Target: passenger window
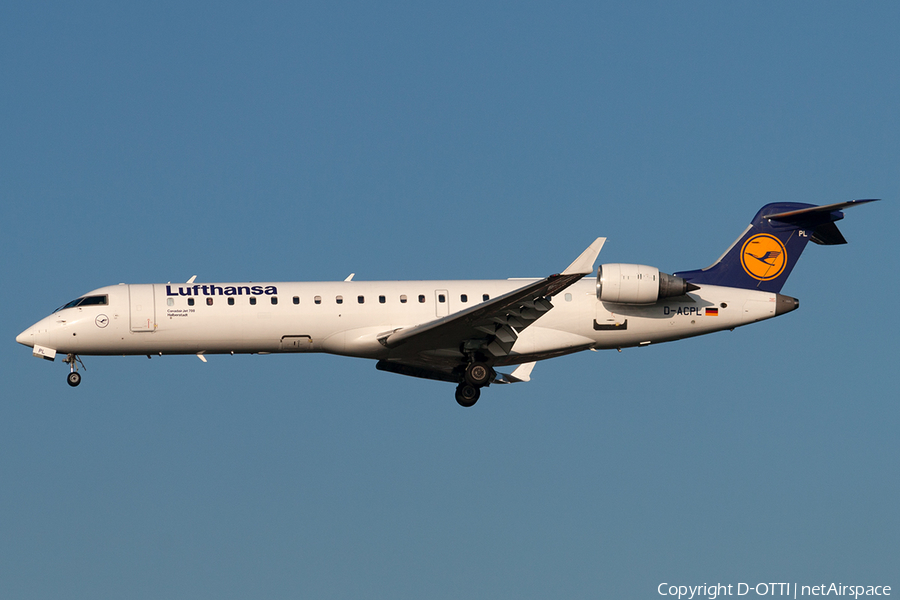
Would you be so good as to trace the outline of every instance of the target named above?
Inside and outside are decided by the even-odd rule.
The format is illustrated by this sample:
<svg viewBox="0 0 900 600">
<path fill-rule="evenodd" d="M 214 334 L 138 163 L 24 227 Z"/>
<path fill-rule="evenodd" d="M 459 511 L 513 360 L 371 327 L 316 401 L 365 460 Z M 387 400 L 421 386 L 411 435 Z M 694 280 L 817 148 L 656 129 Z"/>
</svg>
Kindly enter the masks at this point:
<svg viewBox="0 0 900 600">
<path fill-rule="evenodd" d="M 234 297 L 228 297 L 227 302 L 230 306 L 235 304 L 235 300 Z"/>
<path fill-rule="evenodd" d="M 483 301 L 487 302 L 490 298 L 488 294 L 483 294 Z"/>
<path fill-rule="evenodd" d="M 401 295 L 400 298 L 400 302 L 402 303 L 406 303 L 407 301 L 407 296 L 405 295 Z"/>
<path fill-rule="evenodd" d="M 365 296 L 358 296 L 358 302 L 359 304 L 363 304 L 365 300 L 364 297 Z"/>
<path fill-rule="evenodd" d="M 249 300 L 249 304 L 252 305 L 256 305 L 257 301 L 258 300 L 254 297 L 250 297 Z"/>
<path fill-rule="evenodd" d="M 315 296 L 314 299 L 314 303 L 318 305 L 321 304 L 322 301 L 321 296 Z"/>
<path fill-rule="evenodd" d="M 212 306 L 213 304 L 213 300 L 215 300 L 211 297 L 207 297 L 206 299 L 206 303 L 208 306 Z"/>
<path fill-rule="evenodd" d="M 444 294 L 439 294 L 438 296 L 438 300 L 440 303 L 444 303 L 446 302 L 446 298 Z"/>
<path fill-rule="evenodd" d="M 274 296 L 271 299 L 271 304 L 273 305 L 277 305 L 278 303 L 278 298 Z"/>
<path fill-rule="evenodd" d="M 382 304 L 386 303 L 386 298 L 384 295 L 380 295 L 379 298 L 379 303 L 383 303 Z"/>
<path fill-rule="evenodd" d="M 467 302 L 467 295 L 465 294 L 461 294 L 460 298 L 461 302 Z"/>
<path fill-rule="evenodd" d="M 425 295 L 419 295 L 418 298 L 419 303 L 425 303 Z"/>
<path fill-rule="evenodd" d="M 567 302 L 571 302 L 572 300 L 572 294 L 570 293 L 566 293 L 565 296 L 565 301 Z"/>
<path fill-rule="evenodd" d="M 294 296 L 293 299 L 293 304 L 298 305 L 299 305 L 300 301 L 300 299 L 298 296 Z"/>
<path fill-rule="evenodd" d="M 189 297 L 188 300 L 188 305 L 190 306 L 194 306 L 195 302 L 194 298 L 193 297 Z"/>
<path fill-rule="evenodd" d="M 338 295 L 337 297 L 336 295 L 336 303 L 338 304 L 342 304 L 343 300 L 342 296 Z"/>
<path fill-rule="evenodd" d="M 174 299 L 170 297 L 171 298 L 167 298 L 167 306 L 173 306 L 174 304 Z"/>
</svg>

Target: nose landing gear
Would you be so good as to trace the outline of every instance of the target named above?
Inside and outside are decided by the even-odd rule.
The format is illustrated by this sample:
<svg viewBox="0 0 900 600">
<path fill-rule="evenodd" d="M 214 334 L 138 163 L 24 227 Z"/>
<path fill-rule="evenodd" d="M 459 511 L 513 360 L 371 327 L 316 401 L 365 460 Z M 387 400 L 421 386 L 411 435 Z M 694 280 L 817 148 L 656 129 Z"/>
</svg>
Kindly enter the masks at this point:
<svg viewBox="0 0 900 600">
<path fill-rule="evenodd" d="M 82 377 L 78 372 L 78 363 L 81 363 L 81 366 L 84 367 L 83 361 L 74 354 L 68 354 L 66 358 L 62 362 L 70 364 L 70 372 L 67 377 L 67 382 L 69 386 L 74 387 L 78 386 L 81 382 Z"/>
</svg>

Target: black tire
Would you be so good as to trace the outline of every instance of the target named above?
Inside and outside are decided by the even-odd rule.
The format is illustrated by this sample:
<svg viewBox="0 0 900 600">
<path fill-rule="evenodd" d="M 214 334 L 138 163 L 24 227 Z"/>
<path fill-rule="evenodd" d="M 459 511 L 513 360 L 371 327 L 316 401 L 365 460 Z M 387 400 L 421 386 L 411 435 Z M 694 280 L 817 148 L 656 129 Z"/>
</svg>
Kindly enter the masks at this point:
<svg viewBox="0 0 900 600">
<path fill-rule="evenodd" d="M 465 378 L 468 383 L 477 387 L 482 387 L 488 384 L 492 376 L 492 369 L 485 364 L 480 362 L 475 362 L 467 366 L 465 373 Z"/>
<path fill-rule="evenodd" d="M 480 389 L 476 386 L 463 382 L 457 388 L 455 397 L 459 405 L 467 408 L 473 406 L 478 400 L 480 396 Z"/>
<path fill-rule="evenodd" d="M 74 387 L 78 386 L 81 382 L 81 375 L 76 372 L 70 372 L 67 377 L 67 382 L 69 386 Z"/>
</svg>

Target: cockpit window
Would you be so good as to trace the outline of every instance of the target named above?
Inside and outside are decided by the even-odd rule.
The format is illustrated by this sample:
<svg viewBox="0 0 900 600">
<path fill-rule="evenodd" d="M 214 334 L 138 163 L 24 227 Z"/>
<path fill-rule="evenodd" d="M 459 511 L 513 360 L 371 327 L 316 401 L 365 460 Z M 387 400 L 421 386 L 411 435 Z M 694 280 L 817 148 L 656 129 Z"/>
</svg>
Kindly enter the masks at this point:
<svg viewBox="0 0 900 600">
<path fill-rule="evenodd" d="M 64 309 L 80 306 L 101 305 L 108 305 L 108 295 L 99 295 L 97 296 L 92 296 L 80 297 L 56 309 L 54 312 L 58 312 Z"/>
<path fill-rule="evenodd" d="M 100 305 L 108 305 L 108 297 L 105 295 L 100 295 L 98 296 L 92 296 L 84 297 L 82 301 L 77 306 Z"/>
<path fill-rule="evenodd" d="M 77 299 L 72 301 L 56 309 L 54 312 L 58 312 L 64 309 L 65 309 L 77 306 L 77 304 L 83 299 L 79 298 Z"/>
</svg>

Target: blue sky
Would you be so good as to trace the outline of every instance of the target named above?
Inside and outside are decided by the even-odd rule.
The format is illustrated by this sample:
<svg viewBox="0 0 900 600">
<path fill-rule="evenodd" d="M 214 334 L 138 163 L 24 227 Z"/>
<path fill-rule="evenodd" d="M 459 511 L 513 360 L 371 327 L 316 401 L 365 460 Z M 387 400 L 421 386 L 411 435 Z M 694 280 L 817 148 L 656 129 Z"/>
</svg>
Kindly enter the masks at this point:
<svg viewBox="0 0 900 600">
<path fill-rule="evenodd" d="M 534 598 L 657 597 L 657 585 L 787 581 L 900 586 L 896 365 L 900 151 L 899 7 L 894 3 L 646 3 L 638 4 L 422 3 L 168 3 L 129 6 L 111 3 L 23 3 L 0 8 L 0 267 L 6 286 L 0 360 L 6 390 L 0 403 L 0 595 L 4 598 Z M 372 362 L 326 356 L 162 357 L 88 357 L 81 387 L 66 387 L 64 365 L 35 360 L 14 336 L 59 305 L 92 289 L 117 282 L 276 280 L 479 278 L 542 276 L 564 269 L 597 235 L 609 238 L 599 261 L 645 263 L 669 272 L 707 266 L 738 236 L 761 205 L 775 201 L 828 203 L 880 197 L 883 202 L 849 210 L 840 224 L 849 246 L 808 248 L 783 291 L 802 300 L 800 311 L 752 327 L 644 349 L 578 355 L 538 364 L 530 384 L 487 389 L 476 407 L 464 411 L 453 400 L 453 385 L 377 373 Z"/>
</svg>

